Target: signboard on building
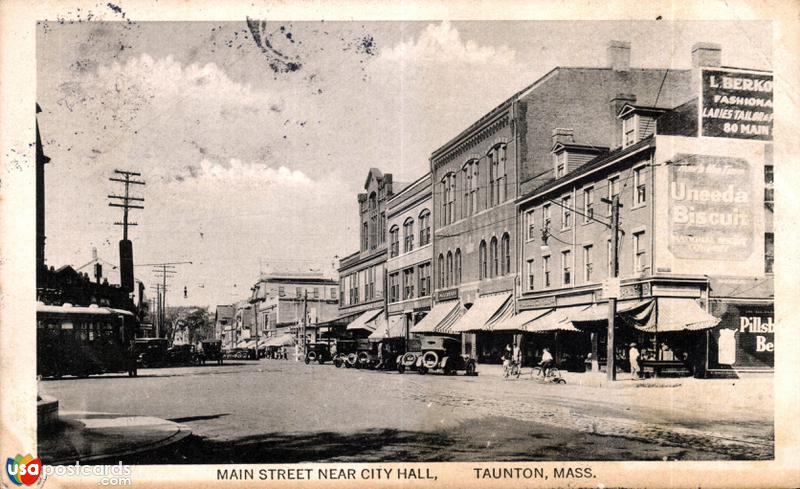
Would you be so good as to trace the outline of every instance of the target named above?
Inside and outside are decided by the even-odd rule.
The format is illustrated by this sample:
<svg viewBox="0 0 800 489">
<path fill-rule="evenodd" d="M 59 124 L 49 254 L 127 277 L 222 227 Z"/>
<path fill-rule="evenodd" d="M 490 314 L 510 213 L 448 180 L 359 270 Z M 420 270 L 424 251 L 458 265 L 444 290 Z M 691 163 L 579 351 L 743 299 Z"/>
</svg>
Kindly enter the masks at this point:
<svg viewBox="0 0 800 489">
<path fill-rule="evenodd" d="M 710 369 L 757 368 L 770 369 L 774 368 L 775 337 L 774 332 L 774 304 L 757 304 L 737 303 L 718 300 L 711 302 L 711 314 L 722 319 L 720 324 L 709 332 L 708 363 Z"/>
<path fill-rule="evenodd" d="M 459 289 L 455 288 L 454 289 L 450 289 L 439 291 L 437 294 L 437 302 L 441 302 L 444 301 L 457 299 L 459 296 Z"/>
<path fill-rule="evenodd" d="M 760 197 L 754 193 L 752 182 L 754 170 L 748 161 L 742 158 L 699 155 L 678 154 L 670 161 L 669 184 L 669 202 L 668 209 L 670 225 L 669 249 L 675 258 L 721 261 L 742 261 L 748 259 L 754 252 L 755 227 L 754 204 Z"/>
<path fill-rule="evenodd" d="M 723 69 L 704 69 L 701 74 L 702 84 L 699 115 L 700 119 L 701 136 L 764 140 L 772 140 L 773 128 L 773 77 L 771 73 Z"/>
<path fill-rule="evenodd" d="M 620 279 L 616 277 L 604 279 L 602 283 L 602 291 L 601 291 L 603 299 L 619 298 L 620 294 Z"/>
</svg>

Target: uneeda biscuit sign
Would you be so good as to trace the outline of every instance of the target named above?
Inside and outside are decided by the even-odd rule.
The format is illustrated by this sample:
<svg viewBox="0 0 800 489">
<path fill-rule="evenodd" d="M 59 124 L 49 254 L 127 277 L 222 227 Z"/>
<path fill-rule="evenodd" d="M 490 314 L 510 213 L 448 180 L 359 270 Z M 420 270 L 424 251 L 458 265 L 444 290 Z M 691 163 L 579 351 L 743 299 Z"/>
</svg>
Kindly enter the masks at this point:
<svg viewBox="0 0 800 489">
<path fill-rule="evenodd" d="M 705 69 L 702 72 L 702 85 L 700 107 L 700 119 L 701 135 L 705 137 L 718 137 L 772 141 L 773 127 L 773 77 L 771 73 L 739 70 Z"/>
</svg>

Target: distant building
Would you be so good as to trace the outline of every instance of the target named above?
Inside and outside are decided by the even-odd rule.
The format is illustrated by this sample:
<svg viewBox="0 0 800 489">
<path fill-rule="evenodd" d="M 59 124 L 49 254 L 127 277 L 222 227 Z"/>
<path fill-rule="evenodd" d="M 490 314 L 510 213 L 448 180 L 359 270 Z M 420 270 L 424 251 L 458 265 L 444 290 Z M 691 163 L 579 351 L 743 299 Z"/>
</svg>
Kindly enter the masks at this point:
<svg viewBox="0 0 800 489">
<path fill-rule="evenodd" d="M 215 311 L 214 338 L 219 339 L 224 341 L 226 336 L 230 336 L 232 328 L 234 324 L 235 312 L 235 305 L 217 305 Z"/>
</svg>

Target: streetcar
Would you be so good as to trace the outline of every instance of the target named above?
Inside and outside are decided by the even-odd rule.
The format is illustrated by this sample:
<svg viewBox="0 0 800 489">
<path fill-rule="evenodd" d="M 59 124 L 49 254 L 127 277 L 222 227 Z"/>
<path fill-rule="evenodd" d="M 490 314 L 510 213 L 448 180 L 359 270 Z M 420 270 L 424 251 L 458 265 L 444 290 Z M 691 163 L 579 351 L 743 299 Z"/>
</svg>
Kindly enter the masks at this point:
<svg viewBox="0 0 800 489">
<path fill-rule="evenodd" d="M 130 376 L 136 373 L 129 349 L 138 329 L 138 322 L 134 314 L 127 310 L 92 305 L 87 307 L 67 304 L 57 306 L 37 303 L 37 375 L 58 378 L 67 375 L 86 377 L 93 374 L 113 372 L 128 372 Z"/>
</svg>

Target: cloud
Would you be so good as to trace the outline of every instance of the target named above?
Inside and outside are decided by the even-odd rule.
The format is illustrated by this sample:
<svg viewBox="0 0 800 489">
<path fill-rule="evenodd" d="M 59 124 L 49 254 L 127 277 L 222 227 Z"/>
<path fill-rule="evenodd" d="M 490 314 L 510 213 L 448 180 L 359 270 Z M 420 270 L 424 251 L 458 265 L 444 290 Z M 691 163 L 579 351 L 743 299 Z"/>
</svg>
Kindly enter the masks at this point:
<svg viewBox="0 0 800 489">
<path fill-rule="evenodd" d="M 229 185 L 233 186 L 240 185 L 269 185 L 273 184 L 299 187 L 305 185 L 311 184 L 312 180 L 300 170 L 293 170 L 281 165 L 277 169 L 266 166 L 262 163 L 245 163 L 238 159 L 231 159 L 227 165 L 222 165 L 204 159 L 200 162 L 199 167 L 188 167 L 189 175 L 192 179 L 192 183 L 196 185 Z M 183 177 L 178 181 L 185 181 L 187 177 Z"/>
</svg>

